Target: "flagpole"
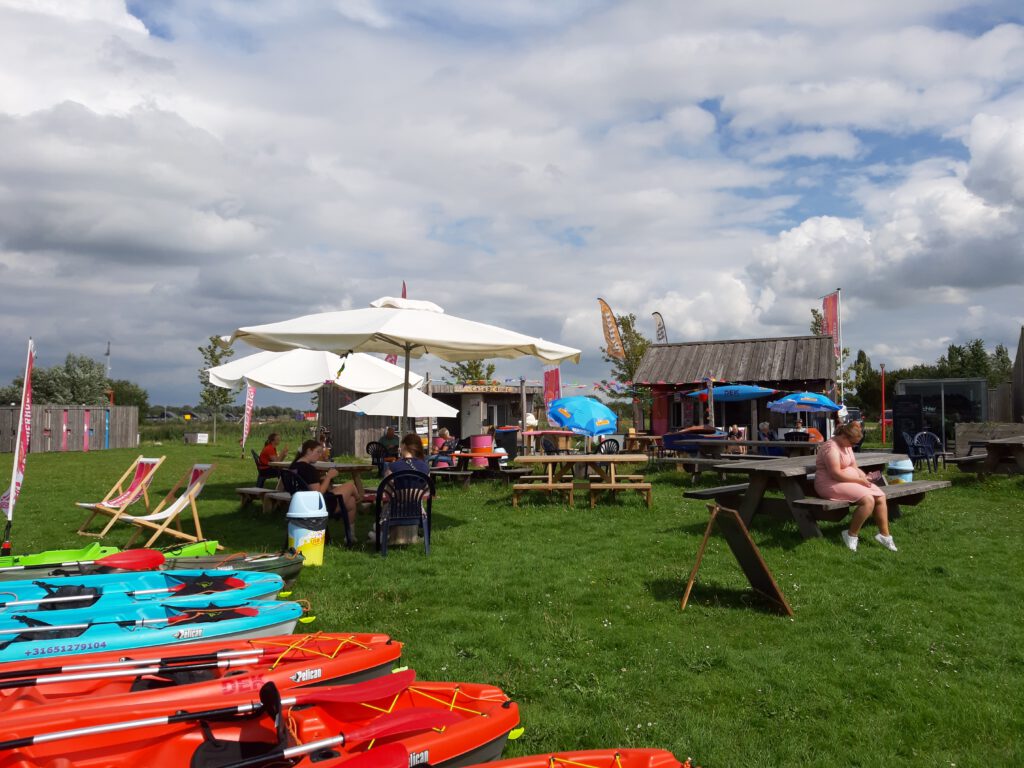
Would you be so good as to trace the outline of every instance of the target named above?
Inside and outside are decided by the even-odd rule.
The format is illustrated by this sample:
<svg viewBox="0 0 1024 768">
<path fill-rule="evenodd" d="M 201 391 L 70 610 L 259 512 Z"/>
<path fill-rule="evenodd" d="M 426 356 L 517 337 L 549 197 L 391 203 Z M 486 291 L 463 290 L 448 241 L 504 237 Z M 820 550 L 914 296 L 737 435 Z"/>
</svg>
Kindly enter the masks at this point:
<svg viewBox="0 0 1024 768">
<path fill-rule="evenodd" d="M 842 373 L 843 353 L 841 310 L 841 288 L 836 288 L 837 300 L 837 330 L 839 342 L 839 357 L 837 374 L 838 378 L 839 400 L 840 404 L 844 404 L 845 396 L 843 386 L 843 377 Z"/>
</svg>

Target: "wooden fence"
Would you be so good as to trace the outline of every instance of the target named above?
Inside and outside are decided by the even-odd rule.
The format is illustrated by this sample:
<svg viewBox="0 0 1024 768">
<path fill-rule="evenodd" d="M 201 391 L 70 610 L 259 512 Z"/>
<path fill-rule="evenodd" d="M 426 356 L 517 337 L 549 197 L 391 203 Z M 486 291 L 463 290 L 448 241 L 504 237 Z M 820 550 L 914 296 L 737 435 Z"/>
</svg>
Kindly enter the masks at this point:
<svg viewBox="0 0 1024 768">
<path fill-rule="evenodd" d="M 30 452 L 85 451 L 138 446 L 138 408 L 134 406 L 88 406 L 32 405 L 32 431 L 30 445 Z M 13 453 L 21 407 L 0 407 L 0 453 Z"/>
</svg>

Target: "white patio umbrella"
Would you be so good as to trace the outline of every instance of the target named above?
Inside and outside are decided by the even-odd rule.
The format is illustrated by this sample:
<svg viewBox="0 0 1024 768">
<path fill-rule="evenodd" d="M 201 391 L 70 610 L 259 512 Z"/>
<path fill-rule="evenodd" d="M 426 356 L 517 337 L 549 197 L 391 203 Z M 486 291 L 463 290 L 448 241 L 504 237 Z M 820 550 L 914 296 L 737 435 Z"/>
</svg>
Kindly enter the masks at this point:
<svg viewBox="0 0 1024 768">
<path fill-rule="evenodd" d="M 348 411 L 376 416 L 402 416 L 405 406 L 405 394 L 401 388 L 370 394 L 342 407 L 338 410 Z M 411 418 L 438 418 L 453 417 L 458 414 L 458 410 L 416 389 L 410 389 L 408 393 L 407 416 Z"/>
<path fill-rule="evenodd" d="M 495 358 L 517 358 L 523 356 L 534 356 L 548 363 L 555 363 L 569 359 L 579 362 L 579 350 L 512 331 L 446 314 L 442 308 L 432 302 L 384 297 L 373 302 L 368 308 L 308 315 L 276 323 L 239 328 L 222 342 L 229 345 L 239 339 L 259 348 L 280 351 L 296 348 L 323 350 L 344 354 L 355 352 L 399 353 L 405 357 L 405 384 L 404 391 L 408 392 L 410 358 L 430 354 L 450 362 Z M 403 417 L 408 415 L 407 405 L 403 409 Z"/>
<path fill-rule="evenodd" d="M 404 382 L 404 372 L 402 368 L 367 354 L 352 354 L 345 358 L 330 352 L 302 349 L 293 349 L 286 352 L 260 352 L 207 369 L 210 382 L 219 387 L 232 388 L 246 381 L 252 385 L 292 393 L 313 392 L 329 381 L 352 391 L 366 393 L 377 392 L 402 386 Z M 424 378 L 413 372 L 410 376 L 410 386 L 419 386 Z"/>
</svg>

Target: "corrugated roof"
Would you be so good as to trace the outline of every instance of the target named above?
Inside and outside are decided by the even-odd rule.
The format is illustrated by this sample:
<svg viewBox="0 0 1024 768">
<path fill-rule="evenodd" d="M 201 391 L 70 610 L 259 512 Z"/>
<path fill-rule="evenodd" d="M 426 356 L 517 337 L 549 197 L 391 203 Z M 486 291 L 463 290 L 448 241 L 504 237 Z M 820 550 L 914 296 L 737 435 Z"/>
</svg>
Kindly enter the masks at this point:
<svg viewBox="0 0 1024 768">
<path fill-rule="evenodd" d="M 832 382 L 835 374 L 834 343 L 830 336 L 789 337 L 661 344 L 652 344 L 648 349 L 636 373 L 635 382 L 641 384 L 698 384 L 706 377 L 737 383 L 759 383 L 811 381 Z"/>
</svg>

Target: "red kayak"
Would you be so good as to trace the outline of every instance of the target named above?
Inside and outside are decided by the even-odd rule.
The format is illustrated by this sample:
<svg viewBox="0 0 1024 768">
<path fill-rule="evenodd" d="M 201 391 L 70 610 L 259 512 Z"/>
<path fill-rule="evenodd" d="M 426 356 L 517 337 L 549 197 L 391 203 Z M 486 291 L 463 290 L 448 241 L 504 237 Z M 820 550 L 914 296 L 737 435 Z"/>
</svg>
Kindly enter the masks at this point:
<svg viewBox="0 0 1024 768">
<path fill-rule="evenodd" d="M 67 709 L 79 718 L 83 698 L 109 712 L 120 711 L 131 713 L 150 704 L 180 706 L 204 702 L 212 705 L 223 697 L 238 694 L 254 695 L 265 682 L 274 682 L 281 691 L 295 686 L 352 683 L 388 674 L 401 656 L 402 644 L 383 634 L 317 633 L 150 648 L 134 652 L 118 651 L 87 654 L 53 659 L 44 667 L 38 660 L 0 664 L 0 722 L 30 718 L 62 718 L 59 707 Z M 46 726 L 52 723 L 36 720 Z"/>
<path fill-rule="evenodd" d="M 689 759 L 682 765 L 671 752 L 658 749 L 605 749 L 595 750 L 548 753 L 492 762 L 482 765 L 472 766 L 472 768 L 691 768 Z M 381 764 L 380 768 L 390 768 Z"/>
<path fill-rule="evenodd" d="M 320 766 L 344 757 L 375 761 L 372 750 L 386 746 L 395 755 L 400 747 L 409 756 L 404 764 L 452 768 L 492 760 L 500 755 L 510 731 L 518 725 L 518 708 L 498 687 L 469 683 L 417 682 L 411 670 L 348 686 L 306 687 L 280 692 L 271 683 L 261 688 L 259 700 L 243 696 L 196 703 L 183 707 L 137 706 L 129 717 L 91 705 L 73 717 L 50 723 L 41 706 L 31 728 L 21 717 L 15 722 L 5 718 L 0 747 L 0 768 L 135 768 L 142 765 L 163 768 L 276 768 L 298 764 Z"/>
</svg>

